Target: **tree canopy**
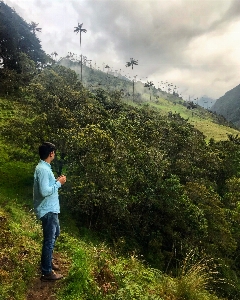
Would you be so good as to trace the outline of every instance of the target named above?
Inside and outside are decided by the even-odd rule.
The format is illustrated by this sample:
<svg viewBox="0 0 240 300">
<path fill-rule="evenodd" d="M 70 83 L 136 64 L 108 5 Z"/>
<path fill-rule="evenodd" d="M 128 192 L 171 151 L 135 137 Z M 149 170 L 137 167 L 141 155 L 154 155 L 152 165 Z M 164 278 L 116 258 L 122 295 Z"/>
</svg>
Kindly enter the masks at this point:
<svg viewBox="0 0 240 300">
<path fill-rule="evenodd" d="M 29 24 L 25 21 L 10 7 L 2 1 L 0 1 L 0 56 L 3 60 L 4 68 L 6 68 L 20 72 L 19 59 L 20 53 L 24 53 L 32 60 L 37 64 L 44 63 L 46 59 L 46 55 L 41 46 L 40 41 L 34 32 L 39 28 L 33 31 L 32 24 L 36 24 L 33 22 Z"/>
<path fill-rule="evenodd" d="M 68 183 L 63 192 L 64 200 L 79 224 L 106 233 L 114 240 L 123 238 L 127 241 L 125 247 L 129 250 L 137 249 L 144 254 L 147 260 L 159 268 L 173 267 L 173 262 L 179 260 L 183 254 L 190 249 L 195 249 L 217 259 L 221 259 L 225 264 L 226 257 L 238 267 L 240 263 L 238 259 L 240 228 L 238 224 L 240 217 L 237 199 L 231 191 L 240 186 L 237 179 L 239 175 L 240 147 L 239 139 L 231 137 L 228 141 L 216 143 L 212 141 L 207 145 L 204 135 L 177 114 L 171 114 L 164 116 L 146 106 L 138 108 L 126 105 L 119 100 L 121 96 L 99 89 L 93 94 L 84 89 L 75 72 L 61 66 L 54 65 L 35 75 L 28 85 L 24 87 L 24 96 L 19 101 L 19 106 L 25 109 L 18 110 L 18 114 L 6 124 L 3 134 L 12 145 L 33 153 L 41 141 L 52 140 L 58 147 L 58 157 L 55 163 L 56 171 L 60 172 L 63 167 L 68 176 Z"/>
</svg>

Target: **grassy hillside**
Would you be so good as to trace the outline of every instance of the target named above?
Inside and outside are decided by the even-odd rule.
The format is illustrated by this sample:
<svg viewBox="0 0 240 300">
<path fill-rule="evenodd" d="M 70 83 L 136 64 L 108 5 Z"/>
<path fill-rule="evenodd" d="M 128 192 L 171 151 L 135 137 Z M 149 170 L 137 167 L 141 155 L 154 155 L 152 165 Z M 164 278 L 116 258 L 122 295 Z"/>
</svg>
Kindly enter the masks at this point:
<svg viewBox="0 0 240 300">
<path fill-rule="evenodd" d="M 14 19 L 5 17 L 6 56 L 4 60 L 4 67 L 0 69 L 0 232 L 0 299 L 7 300 L 57 299 L 62 300 L 100 300 L 104 299 L 123 300 L 218 300 L 223 299 L 236 300 L 240 299 L 240 139 L 224 118 L 212 114 L 193 103 L 183 101 L 174 88 L 165 87 L 170 93 L 139 82 L 134 82 L 119 74 L 100 71 L 84 66 L 82 83 L 75 72 L 58 64 L 48 56 L 35 56 L 39 51 L 39 43 L 21 48 L 17 45 L 18 37 L 8 32 Z M 39 270 L 42 236 L 40 222 L 35 218 L 32 208 L 32 189 L 34 168 L 39 159 L 37 152 L 39 144 L 44 141 L 56 143 L 57 151 L 52 167 L 56 175 L 65 174 L 68 178 L 60 193 L 61 209 L 61 234 L 57 242 L 54 257 L 60 265 L 64 279 L 56 283 L 41 283 Z M 21 35 L 23 43 L 29 39 L 29 26 L 18 18 L 14 18 L 17 28 L 27 28 Z M 79 74 L 79 62 L 63 58 L 60 63 L 65 63 Z M 8 15 L 17 16 L 15 12 L 3 5 Z"/>
<path fill-rule="evenodd" d="M 123 90 L 123 97 L 128 104 L 132 105 L 141 104 L 139 105 L 147 104 L 159 110 L 161 114 L 166 115 L 170 112 L 179 114 L 197 129 L 205 135 L 207 140 L 214 139 L 217 141 L 228 139 L 228 135 L 235 135 L 239 134 L 239 130 L 221 116 L 218 116 L 210 111 L 198 105 L 192 109 L 188 109 L 188 102 L 184 101 L 181 97 L 175 96 L 154 87 L 149 90 L 141 81 L 135 82 L 135 100 L 133 103 L 133 92 L 132 81 L 118 74 L 114 75 L 108 74 L 99 70 L 91 69 L 87 66 L 83 66 L 83 81 L 85 86 L 94 92 L 98 88 L 103 88 L 109 90 Z M 70 68 L 76 72 L 80 77 L 80 69 L 79 64 L 68 59 L 63 59 L 60 64 Z M 225 116 L 222 110 L 217 110 L 218 113 Z M 233 119 L 226 118 L 230 121 Z"/>
<path fill-rule="evenodd" d="M 17 154 L 22 152 L 21 148 L 13 149 L 11 145 L 0 139 L 0 170 L 2 175 L 0 185 L 0 224 L 1 228 L 0 235 L 1 242 L 0 247 L 0 294 L 2 300 L 13 299 L 21 300 L 26 299 L 124 299 L 141 299 L 178 300 L 182 299 L 215 300 L 220 299 L 208 290 L 207 286 L 213 279 L 214 268 L 210 270 L 208 259 L 203 257 L 199 259 L 197 254 L 192 252 L 177 267 L 177 277 L 170 277 L 156 269 L 152 268 L 134 252 L 123 255 L 125 246 L 124 238 L 116 241 L 115 245 L 110 247 L 106 240 L 85 228 L 78 229 L 62 202 L 62 213 L 60 217 L 62 232 L 56 246 L 57 256 L 62 268 L 65 279 L 56 284 L 39 284 L 39 267 L 41 244 L 41 227 L 32 212 L 32 175 L 37 159 L 28 163 L 21 161 Z M 13 98 L 1 99 L 0 128 L 10 119 L 20 112 L 20 108 Z"/>
<path fill-rule="evenodd" d="M 235 128 L 228 126 L 226 121 L 225 124 L 219 124 L 218 120 L 216 120 L 216 116 L 210 112 L 198 106 L 196 109 L 192 109 L 190 110 L 181 104 L 175 104 L 165 99 L 161 99 L 158 104 L 152 103 L 149 104 L 156 107 L 165 114 L 166 114 L 170 111 L 174 112 L 179 114 L 197 129 L 205 135 L 207 140 L 214 139 L 217 141 L 223 140 L 227 140 L 229 134 L 231 135 L 235 135 L 239 134 L 239 130 Z"/>
</svg>

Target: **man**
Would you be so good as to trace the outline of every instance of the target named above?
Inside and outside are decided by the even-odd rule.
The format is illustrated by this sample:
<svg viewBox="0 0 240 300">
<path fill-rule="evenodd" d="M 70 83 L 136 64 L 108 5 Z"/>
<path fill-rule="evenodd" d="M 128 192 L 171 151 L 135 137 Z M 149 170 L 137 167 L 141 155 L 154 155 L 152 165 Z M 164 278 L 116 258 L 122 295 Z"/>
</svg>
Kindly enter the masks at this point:
<svg viewBox="0 0 240 300">
<path fill-rule="evenodd" d="M 52 256 L 55 242 L 60 233 L 60 229 L 58 215 L 60 212 L 60 208 L 58 190 L 66 181 L 66 176 L 62 175 L 56 179 L 51 169 L 51 163 L 55 157 L 55 153 L 56 149 L 54 144 L 45 141 L 39 148 L 40 161 L 36 167 L 34 175 L 34 186 L 33 191 L 34 209 L 36 216 L 42 221 L 43 237 L 43 242 L 41 260 L 41 270 L 42 272 L 41 281 L 54 281 L 62 278 L 63 276 L 54 272 L 58 267 L 54 265 L 52 261 L 53 257 Z"/>
</svg>

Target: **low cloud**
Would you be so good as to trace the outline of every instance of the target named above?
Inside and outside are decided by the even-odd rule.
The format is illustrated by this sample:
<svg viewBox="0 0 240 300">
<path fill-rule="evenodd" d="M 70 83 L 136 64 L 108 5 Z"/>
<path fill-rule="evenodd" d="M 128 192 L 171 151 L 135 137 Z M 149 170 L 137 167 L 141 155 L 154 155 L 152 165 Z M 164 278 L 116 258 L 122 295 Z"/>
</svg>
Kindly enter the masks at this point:
<svg viewBox="0 0 240 300">
<path fill-rule="evenodd" d="M 238 54 L 239 50 L 240 8 L 240 0 L 204 0 L 200 1 L 186 0 L 130 0 L 84 0 L 80 1 L 74 0 L 21 0 L 7 0 L 6 3 L 15 9 L 27 21 L 34 21 L 40 24 L 43 32 L 39 36 L 44 50 L 48 53 L 55 51 L 63 56 L 69 52 L 82 53 L 102 68 L 102 64 L 106 63 L 114 69 L 121 69 L 132 76 L 137 74 L 139 78 L 147 78 L 155 81 L 168 80 L 182 86 L 182 90 L 200 96 L 204 94 L 214 98 L 219 97 L 238 84 L 240 59 Z M 82 49 L 79 45 L 79 35 L 73 32 L 78 23 L 83 23 L 83 28 L 87 28 L 87 33 L 82 33 Z M 126 61 L 130 61 L 130 57 L 139 60 L 139 65 L 134 67 L 133 71 L 125 67 Z"/>
</svg>

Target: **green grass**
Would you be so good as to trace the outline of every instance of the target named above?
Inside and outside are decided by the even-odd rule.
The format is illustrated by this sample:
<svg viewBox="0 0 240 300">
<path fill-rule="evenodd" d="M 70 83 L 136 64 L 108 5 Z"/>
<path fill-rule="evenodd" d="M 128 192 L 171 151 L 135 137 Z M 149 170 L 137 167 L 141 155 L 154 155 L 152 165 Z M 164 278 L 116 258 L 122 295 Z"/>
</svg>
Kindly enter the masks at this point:
<svg viewBox="0 0 240 300">
<path fill-rule="evenodd" d="M 209 120 L 204 120 L 192 119 L 194 120 L 190 120 L 190 122 L 191 124 L 205 135 L 208 142 L 212 137 L 215 141 L 226 140 L 228 139 L 228 135 L 235 135 L 233 136 L 239 135 L 239 131 L 233 128 L 222 125 L 217 124 L 212 122 Z"/>
<path fill-rule="evenodd" d="M 25 210 L 23 206 L 19 204 L 17 199 L 7 198 L 1 195 L 0 198 L 0 217 L 1 223 L 0 238 L 1 242 L 0 249 L 0 291 L 1 299 L 25 299 L 24 297 L 27 287 L 36 271 L 36 267 L 39 261 L 39 257 L 40 245 L 39 241 L 40 231 L 39 223 L 33 221 L 34 219 L 31 213 Z"/>
<path fill-rule="evenodd" d="M 1 163 L 0 167 L 1 179 L 0 183 L 1 195 L 7 197 L 13 198 L 15 197 L 23 199 L 25 198 L 24 202 L 29 205 L 32 204 L 32 189 L 27 189 L 28 187 L 32 187 L 33 179 L 33 168 L 31 164 L 24 163 L 19 161 L 11 161 L 9 162 Z M 23 190 L 23 186 L 25 187 Z"/>
<path fill-rule="evenodd" d="M 187 119 L 189 123 L 193 125 L 197 129 L 203 133 L 206 137 L 207 142 L 212 138 L 216 141 L 224 140 L 228 140 L 228 134 L 232 135 L 236 135 L 240 133 L 239 130 L 226 126 L 217 124 L 215 121 L 215 116 L 210 112 L 200 107 L 190 110 L 181 104 L 179 104 L 179 101 L 175 101 L 167 100 L 160 97 L 157 102 L 146 102 L 150 105 L 158 109 L 163 115 L 167 115 L 170 112 L 180 114 L 182 118 Z"/>
</svg>

